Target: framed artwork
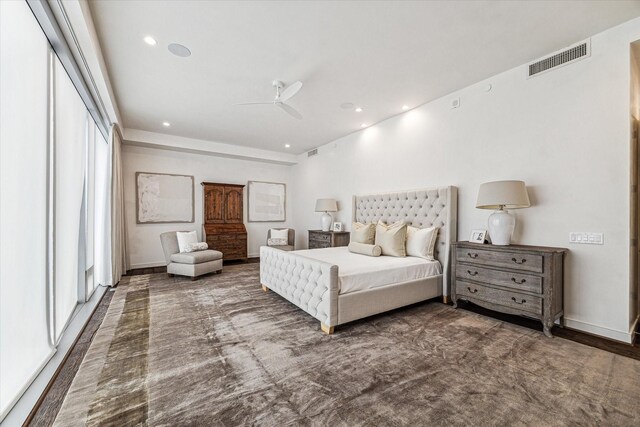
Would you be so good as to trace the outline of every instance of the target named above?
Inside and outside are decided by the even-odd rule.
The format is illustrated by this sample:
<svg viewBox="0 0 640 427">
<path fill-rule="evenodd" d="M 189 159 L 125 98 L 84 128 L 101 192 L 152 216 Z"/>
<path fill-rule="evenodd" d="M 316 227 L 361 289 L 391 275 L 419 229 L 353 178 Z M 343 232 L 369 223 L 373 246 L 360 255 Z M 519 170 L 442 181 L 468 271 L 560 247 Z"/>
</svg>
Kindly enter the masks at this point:
<svg viewBox="0 0 640 427">
<path fill-rule="evenodd" d="M 284 222 L 286 219 L 286 184 L 282 183 L 277 183 L 254 181 L 248 181 L 247 207 L 248 213 L 248 222 Z"/>
<path fill-rule="evenodd" d="M 343 231 L 343 224 L 340 222 L 334 222 L 332 231 L 339 232 Z"/>
<path fill-rule="evenodd" d="M 137 172 L 135 176 L 136 186 L 136 220 L 137 224 L 156 223 L 194 223 L 194 213 L 194 177 L 192 176 L 159 173 Z"/>
<path fill-rule="evenodd" d="M 475 243 L 484 244 L 487 239 L 487 230 L 477 229 L 479 230 L 472 230 L 469 240 L 469 242 Z"/>
</svg>

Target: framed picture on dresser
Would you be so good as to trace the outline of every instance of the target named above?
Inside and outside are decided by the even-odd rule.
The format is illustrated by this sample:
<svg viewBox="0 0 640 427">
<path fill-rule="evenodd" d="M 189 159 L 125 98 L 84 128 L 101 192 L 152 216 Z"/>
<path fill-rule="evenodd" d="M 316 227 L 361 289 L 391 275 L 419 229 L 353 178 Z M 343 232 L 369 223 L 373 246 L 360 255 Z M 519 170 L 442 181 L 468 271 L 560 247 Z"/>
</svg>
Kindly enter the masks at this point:
<svg viewBox="0 0 640 427">
<path fill-rule="evenodd" d="M 284 222 L 286 219 L 286 184 L 282 183 L 278 183 L 254 181 L 248 181 L 247 210 L 248 222 Z"/>
</svg>

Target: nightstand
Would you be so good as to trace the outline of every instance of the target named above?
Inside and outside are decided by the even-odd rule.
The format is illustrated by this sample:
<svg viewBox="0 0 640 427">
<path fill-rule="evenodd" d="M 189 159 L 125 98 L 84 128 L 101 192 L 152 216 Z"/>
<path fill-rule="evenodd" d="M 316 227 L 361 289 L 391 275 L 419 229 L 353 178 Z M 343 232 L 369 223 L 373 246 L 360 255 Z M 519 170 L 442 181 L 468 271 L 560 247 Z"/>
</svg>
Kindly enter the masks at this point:
<svg viewBox="0 0 640 427">
<path fill-rule="evenodd" d="M 309 249 L 348 246 L 350 239 L 350 232 L 346 231 L 339 232 L 315 230 L 308 230 L 309 244 Z"/>
<path fill-rule="evenodd" d="M 455 308 L 458 300 L 465 300 L 495 311 L 535 318 L 542 322 L 545 335 L 552 338 L 550 330 L 556 320 L 563 316 L 563 298 L 564 256 L 568 249 L 547 247 L 518 245 L 500 246 L 487 245 L 465 242 L 452 243 L 452 284 L 451 295 Z"/>
</svg>

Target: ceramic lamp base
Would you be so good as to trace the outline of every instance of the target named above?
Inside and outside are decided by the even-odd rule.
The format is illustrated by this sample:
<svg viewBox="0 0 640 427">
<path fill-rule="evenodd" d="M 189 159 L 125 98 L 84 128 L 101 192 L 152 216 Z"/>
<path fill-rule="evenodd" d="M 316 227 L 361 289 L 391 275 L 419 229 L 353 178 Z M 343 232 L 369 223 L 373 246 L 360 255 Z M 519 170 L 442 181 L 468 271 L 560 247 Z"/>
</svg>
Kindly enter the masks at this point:
<svg viewBox="0 0 640 427">
<path fill-rule="evenodd" d="M 332 221 L 332 217 L 329 213 L 325 212 L 322 216 L 321 220 L 322 222 L 322 231 L 329 231 L 331 227 Z"/>
<path fill-rule="evenodd" d="M 493 245 L 509 245 L 510 243 L 511 237 L 514 231 L 516 222 L 515 216 L 504 210 L 499 210 L 491 214 L 488 221 L 489 234 Z"/>
</svg>

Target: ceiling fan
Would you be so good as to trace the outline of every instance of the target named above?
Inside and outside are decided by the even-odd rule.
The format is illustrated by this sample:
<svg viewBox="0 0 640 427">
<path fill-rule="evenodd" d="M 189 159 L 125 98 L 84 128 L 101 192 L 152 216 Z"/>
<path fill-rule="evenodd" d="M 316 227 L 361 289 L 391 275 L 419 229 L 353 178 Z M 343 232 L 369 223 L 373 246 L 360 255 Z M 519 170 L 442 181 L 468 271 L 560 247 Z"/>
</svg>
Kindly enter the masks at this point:
<svg viewBox="0 0 640 427">
<path fill-rule="evenodd" d="M 287 101 L 297 94 L 302 87 L 302 82 L 297 81 L 286 87 L 282 81 L 278 80 L 273 80 L 272 85 L 276 90 L 276 94 L 273 101 L 263 102 L 254 102 L 235 104 L 238 105 L 274 105 L 280 108 L 291 116 L 299 120 L 302 120 L 302 115 L 293 107 L 285 103 Z"/>
</svg>

